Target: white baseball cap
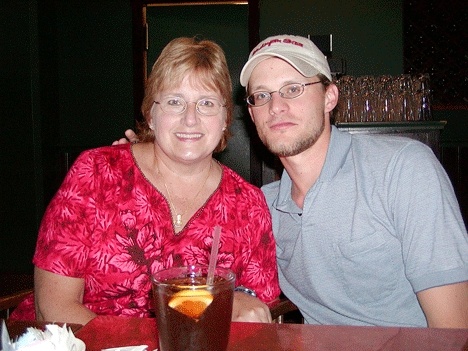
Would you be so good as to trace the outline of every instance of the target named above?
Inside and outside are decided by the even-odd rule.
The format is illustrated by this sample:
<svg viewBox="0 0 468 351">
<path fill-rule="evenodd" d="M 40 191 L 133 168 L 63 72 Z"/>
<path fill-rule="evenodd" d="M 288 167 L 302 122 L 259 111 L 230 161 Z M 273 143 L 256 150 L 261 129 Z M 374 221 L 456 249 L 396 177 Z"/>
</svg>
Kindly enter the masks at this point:
<svg viewBox="0 0 468 351">
<path fill-rule="evenodd" d="M 291 35 L 280 35 L 267 38 L 258 44 L 251 52 L 248 60 L 241 71 L 240 78 L 240 82 L 242 86 L 246 87 L 252 72 L 258 63 L 270 57 L 277 57 L 282 59 L 289 63 L 305 77 L 312 77 L 320 73 L 324 75 L 331 81 L 332 77 L 330 71 L 329 65 L 325 56 L 315 44 L 310 40 L 304 37 Z"/>
</svg>

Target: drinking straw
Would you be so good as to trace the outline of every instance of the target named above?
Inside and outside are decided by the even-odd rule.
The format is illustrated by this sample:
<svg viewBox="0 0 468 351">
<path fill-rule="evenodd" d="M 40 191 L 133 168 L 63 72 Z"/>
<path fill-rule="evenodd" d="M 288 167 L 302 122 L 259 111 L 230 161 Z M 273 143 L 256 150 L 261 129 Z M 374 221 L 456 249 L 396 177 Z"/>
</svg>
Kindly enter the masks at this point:
<svg viewBox="0 0 468 351">
<path fill-rule="evenodd" d="M 221 227 L 219 226 L 215 226 L 214 230 L 213 239 L 210 257 L 209 262 L 207 277 L 207 285 L 211 285 L 213 284 L 214 274 L 217 258 L 219 246 L 220 239 L 220 235 Z"/>
</svg>

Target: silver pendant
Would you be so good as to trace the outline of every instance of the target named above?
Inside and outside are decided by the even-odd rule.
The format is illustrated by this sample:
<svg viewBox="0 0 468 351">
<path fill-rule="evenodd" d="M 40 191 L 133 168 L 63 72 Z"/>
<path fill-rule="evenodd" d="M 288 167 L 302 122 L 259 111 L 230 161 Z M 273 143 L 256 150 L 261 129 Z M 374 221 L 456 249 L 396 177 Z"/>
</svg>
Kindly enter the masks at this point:
<svg viewBox="0 0 468 351">
<path fill-rule="evenodd" d="M 180 214 L 176 214 L 176 218 L 173 222 L 175 227 L 180 228 L 182 225 L 182 215 Z"/>
</svg>

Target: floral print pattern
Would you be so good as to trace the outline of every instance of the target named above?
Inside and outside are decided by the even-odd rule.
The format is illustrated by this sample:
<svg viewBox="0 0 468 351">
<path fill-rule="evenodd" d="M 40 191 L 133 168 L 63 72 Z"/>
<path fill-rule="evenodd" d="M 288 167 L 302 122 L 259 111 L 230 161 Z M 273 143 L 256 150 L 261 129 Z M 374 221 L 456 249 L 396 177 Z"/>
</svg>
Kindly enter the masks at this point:
<svg viewBox="0 0 468 351">
<path fill-rule="evenodd" d="M 151 274 L 163 268 L 191 264 L 207 264 L 211 248 L 213 228 L 218 224 L 222 228 L 218 262 L 219 266 L 232 269 L 236 274 L 236 285 L 246 286 L 256 291 L 259 298 L 267 303 L 277 298 L 280 292 L 278 283 L 274 241 L 271 226 L 271 218 L 262 192 L 224 165 L 220 185 L 203 206 L 188 222 L 182 231 L 176 235 L 173 229 L 169 204 L 165 198 L 144 176 L 136 164 L 131 151 L 131 144 L 98 148 L 83 152 L 72 166 L 60 188 L 49 205 L 42 221 L 33 262 L 39 268 L 62 275 L 84 279 L 85 287 L 83 304 L 98 314 L 151 317 Z M 34 318 L 32 297 L 16 310 L 14 318 L 23 319 Z"/>
</svg>

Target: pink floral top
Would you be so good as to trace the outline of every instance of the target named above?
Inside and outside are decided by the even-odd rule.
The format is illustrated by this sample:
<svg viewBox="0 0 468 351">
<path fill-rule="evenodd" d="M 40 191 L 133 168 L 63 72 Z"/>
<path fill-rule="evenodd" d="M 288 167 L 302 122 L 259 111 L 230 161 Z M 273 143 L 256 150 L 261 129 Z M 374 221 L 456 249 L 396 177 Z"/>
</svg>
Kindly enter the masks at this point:
<svg viewBox="0 0 468 351">
<path fill-rule="evenodd" d="M 176 235 L 173 229 L 170 210 L 167 200 L 144 176 L 136 164 L 130 149 L 130 144 L 98 148 L 83 152 L 69 171 L 63 183 L 46 210 L 40 229 L 33 263 L 39 268 L 70 277 L 84 278 L 85 286 L 83 304 L 98 314 L 136 316 L 145 317 L 151 315 L 151 292 L 150 275 L 163 268 L 191 264 L 207 264 L 210 253 L 213 229 L 217 225 L 221 225 L 221 240 L 217 265 L 232 269 L 236 275 L 236 285 L 241 285 L 254 289 L 261 300 L 268 303 L 279 296 L 275 247 L 271 225 L 271 217 L 262 192 L 224 165 L 221 183 L 205 204 L 189 221 L 183 230 Z M 34 319 L 33 297 L 29 297 L 14 313 L 13 319 Z"/>
</svg>

